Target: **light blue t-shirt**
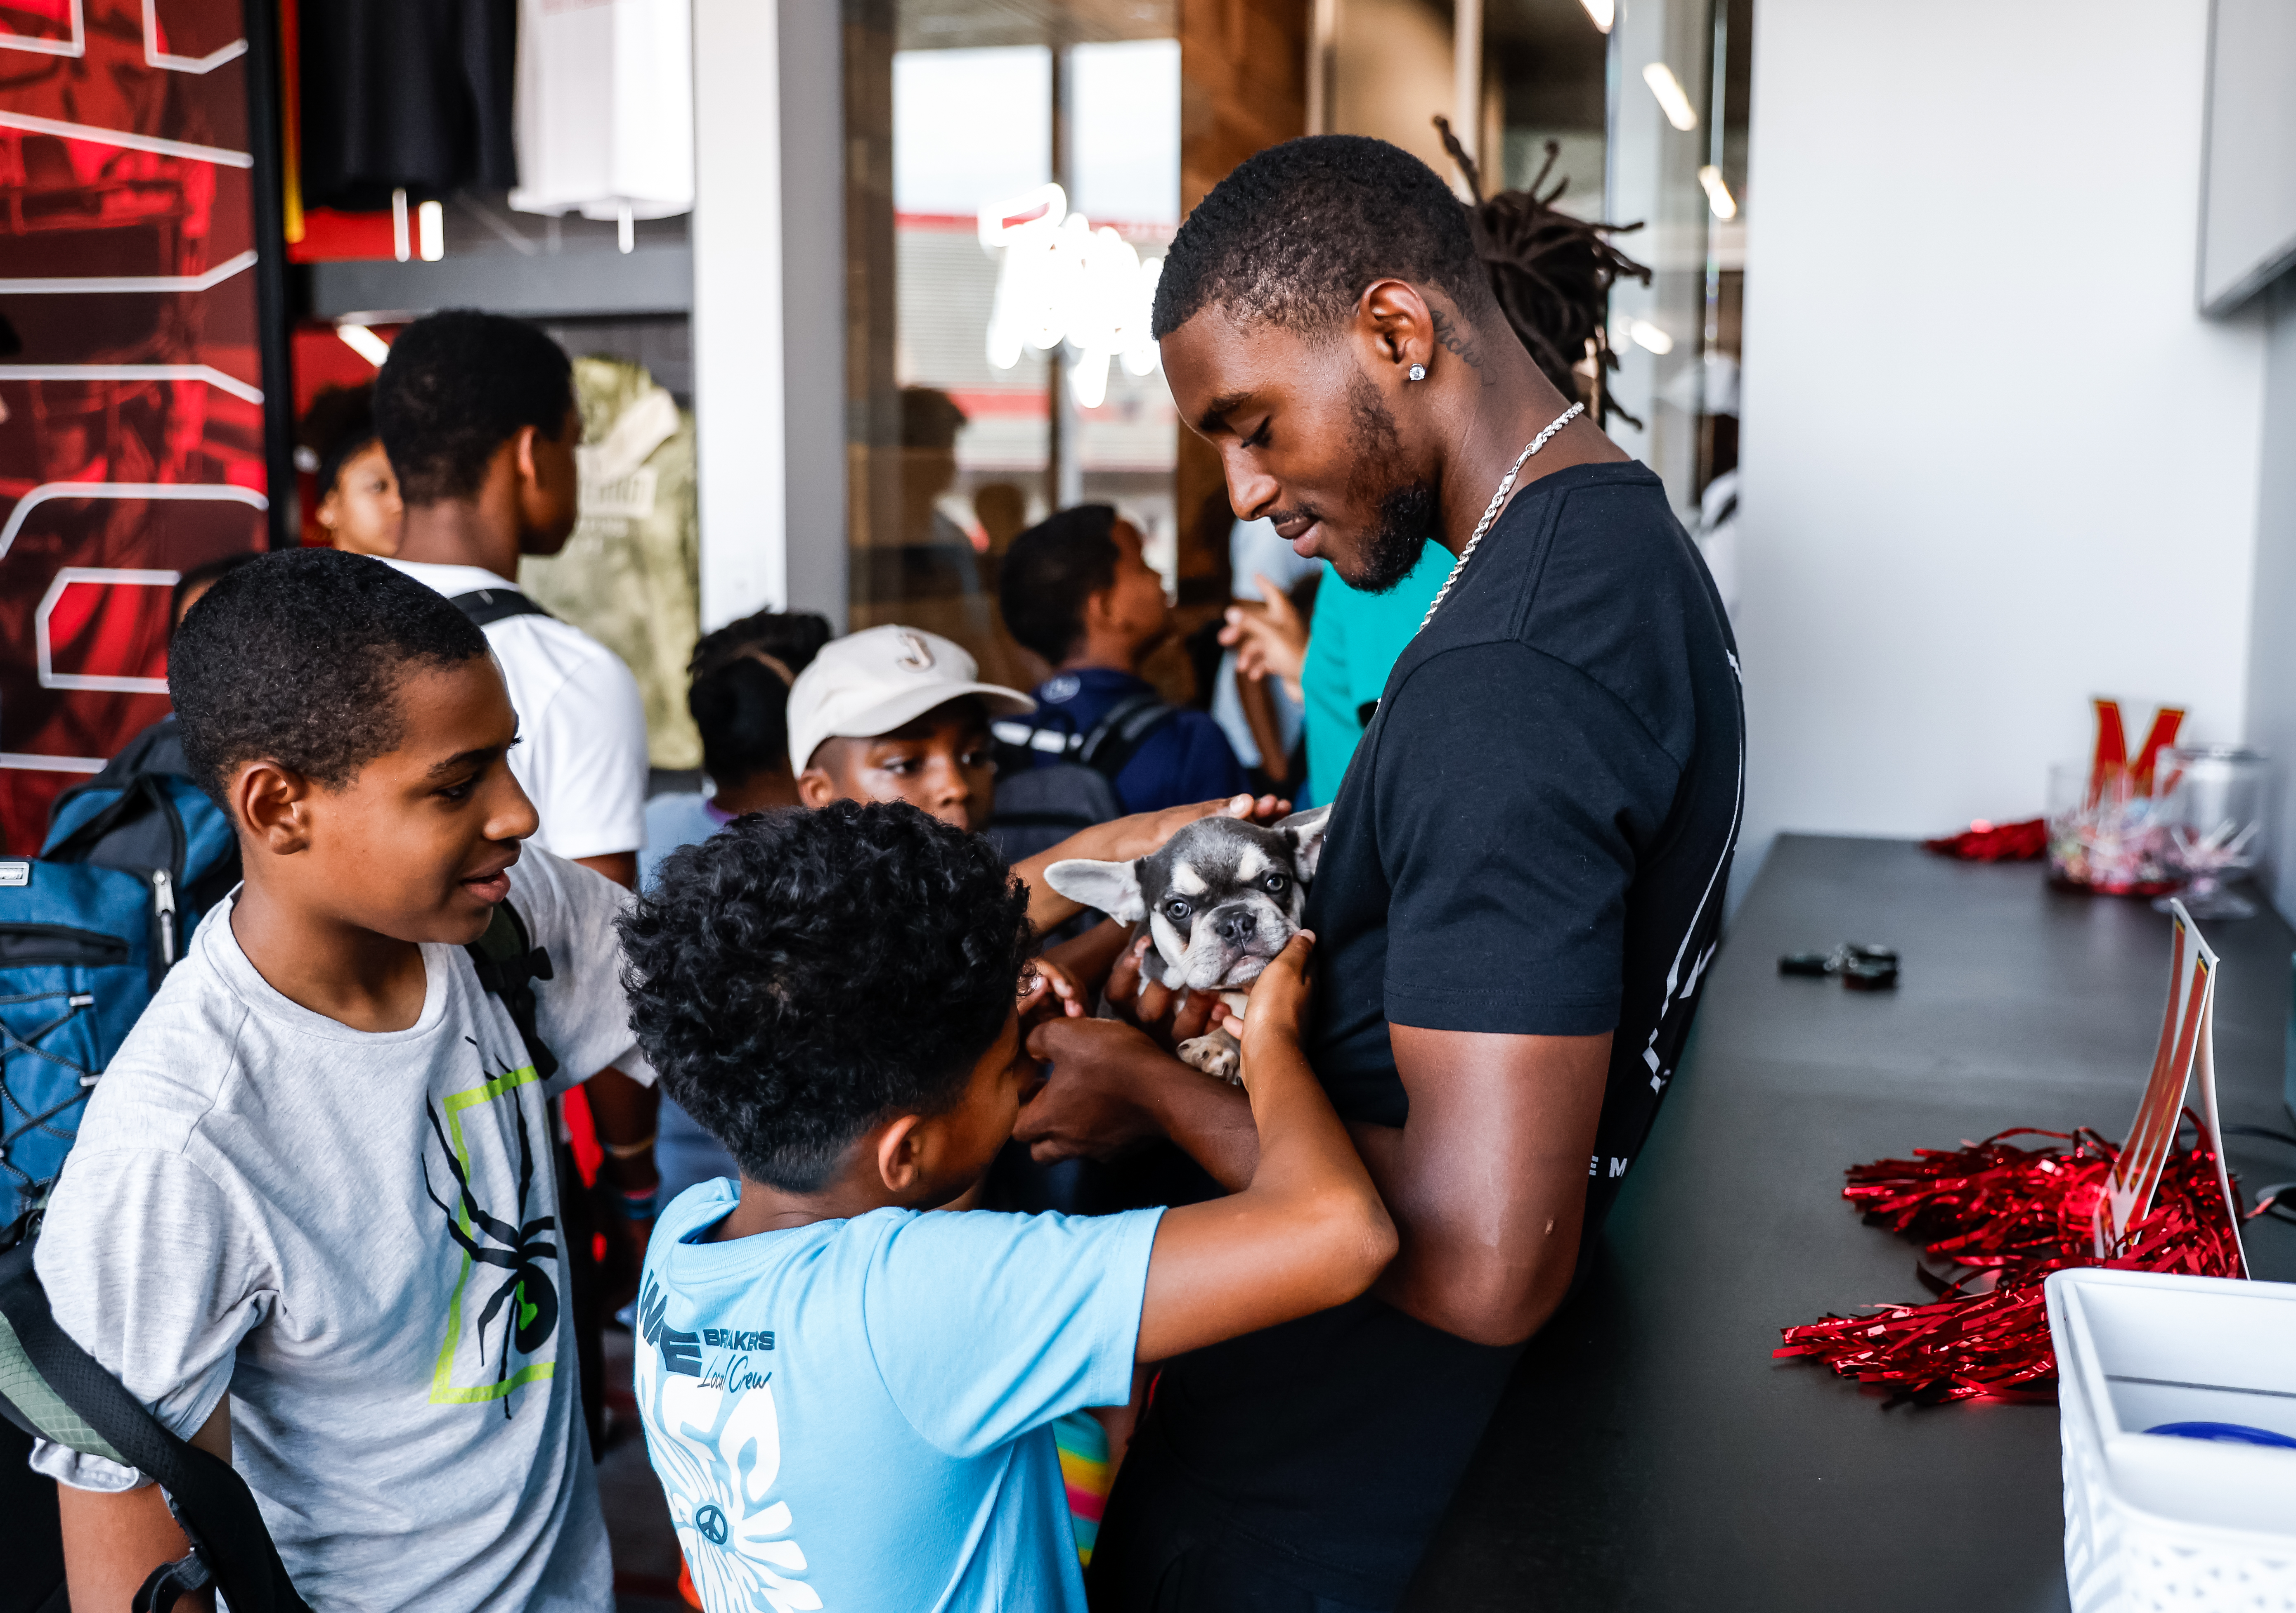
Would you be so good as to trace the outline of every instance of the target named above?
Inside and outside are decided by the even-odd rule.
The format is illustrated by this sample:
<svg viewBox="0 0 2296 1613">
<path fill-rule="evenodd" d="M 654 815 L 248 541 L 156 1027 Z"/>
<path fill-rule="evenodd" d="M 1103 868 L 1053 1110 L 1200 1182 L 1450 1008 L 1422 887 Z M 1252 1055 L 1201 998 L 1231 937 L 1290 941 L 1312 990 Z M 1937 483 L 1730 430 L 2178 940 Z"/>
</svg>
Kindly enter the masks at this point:
<svg viewBox="0 0 2296 1613">
<path fill-rule="evenodd" d="M 1082 1612 L 1086 1604 L 1051 1422 L 1069 1411 L 1128 1401 L 1149 1259 L 1160 1209 L 1095 1217 L 895 1210 L 717 1243 L 691 1241 L 734 1207 L 734 1183 L 711 1181 L 682 1194 L 657 1223 L 644 1266 L 636 1356 L 636 1392 L 650 1452 L 693 1580 L 711 1610 L 994 1613 L 1010 1608 Z"/>
<path fill-rule="evenodd" d="M 707 839 L 731 819 L 729 816 L 716 808 L 711 798 L 697 793 L 662 794 L 648 800 L 644 807 L 645 841 L 640 852 L 639 890 L 651 888 L 661 861 L 671 852 L 686 844 Z"/>
</svg>

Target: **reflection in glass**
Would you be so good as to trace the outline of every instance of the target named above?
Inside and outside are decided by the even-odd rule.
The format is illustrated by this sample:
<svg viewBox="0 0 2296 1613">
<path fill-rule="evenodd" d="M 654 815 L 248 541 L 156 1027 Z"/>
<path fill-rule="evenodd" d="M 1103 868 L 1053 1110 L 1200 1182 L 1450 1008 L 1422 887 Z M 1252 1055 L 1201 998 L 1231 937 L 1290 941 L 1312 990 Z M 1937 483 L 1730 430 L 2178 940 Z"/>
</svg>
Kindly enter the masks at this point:
<svg viewBox="0 0 2296 1613">
<path fill-rule="evenodd" d="M 1056 509 L 1084 501 L 1113 503 L 1148 536 L 1150 559 L 1170 577 L 1177 547 L 1171 487 L 1177 421 L 1144 326 L 1150 277 L 1179 220 L 1179 52 L 1169 1 L 1119 7 L 1054 0 L 1023 8 L 981 0 L 847 0 L 849 307 L 855 314 L 849 358 L 852 625 L 902 621 L 947 634 L 979 657 L 985 678 L 1027 683 L 1029 671 L 995 619 L 996 564 L 1017 531 Z"/>
</svg>

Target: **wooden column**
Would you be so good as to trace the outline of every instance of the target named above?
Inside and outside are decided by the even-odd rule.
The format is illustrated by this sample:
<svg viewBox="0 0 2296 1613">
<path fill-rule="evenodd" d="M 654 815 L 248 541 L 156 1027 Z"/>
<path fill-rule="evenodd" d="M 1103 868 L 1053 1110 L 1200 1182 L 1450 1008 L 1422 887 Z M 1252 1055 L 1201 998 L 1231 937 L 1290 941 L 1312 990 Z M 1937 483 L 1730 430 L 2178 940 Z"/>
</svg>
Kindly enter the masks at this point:
<svg viewBox="0 0 2296 1613">
<path fill-rule="evenodd" d="M 1181 0 L 1178 7 L 1182 63 L 1181 193 L 1184 214 L 1236 165 L 1262 149 L 1306 133 L 1311 0 Z M 1174 504 L 1178 523 L 1180 596 L 1184 605 L 1225 603 L 1227 514 L 1223 480 L 1217 457 L 1184 424 L 1179 430 Z M 1205 517 L 1207 503 L 1218 498 L 1213 520 Z"/>
</svg>

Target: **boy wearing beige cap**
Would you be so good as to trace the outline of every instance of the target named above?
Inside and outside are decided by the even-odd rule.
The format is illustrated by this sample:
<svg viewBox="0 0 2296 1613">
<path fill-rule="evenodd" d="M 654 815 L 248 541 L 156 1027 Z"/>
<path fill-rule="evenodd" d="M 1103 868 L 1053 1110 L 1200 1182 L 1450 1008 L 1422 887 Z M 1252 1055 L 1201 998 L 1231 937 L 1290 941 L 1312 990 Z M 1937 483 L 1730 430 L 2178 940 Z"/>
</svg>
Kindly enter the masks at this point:
<svg viewBox="0 0 2296 1613">
<path fill-rule="evenodd" d="M 815 809 L 838 800 L 907 802 L 953 827 L 977 833 L 987 826 L 994 811 L 996 772 L 988 722 L 993 716 L 1026 714 L 1036 708 L 1030 695 L 978 679 L 975 659 L 955 642 L 923 630 L 888 624 L 852 634 L 827 644 L 791 687 L 788 710 L 790 755 L 802 804 Z M 1289 807 L 1276 798 L 1241 795 L 1121 818 L 1089 828 L 1013 867 L 1030 890 L 1029 918 L 1042 933 L 1080 913 L 1081 906 L 1053 891 L 1042 875 L 1051 862 L 1070 857 L 1121 860 L 1151 855 L 1185 824 L 1219 811 L 1272 821 Z"/>
<path fill-rule="evenodd" d="M 922 630 L 888 624 L 849 635 L 827 644 L 793 683 L 789 699 L 790 750 L 801 802 L 811 809 L 839 800 L 907 802 L 952 827 L 972 833 L 985 828 L 994 805 L 994 766 L 989 718 L 1031 712 L 1036 702 L 1017 690 L 977 680 L 977 663 L 961 646 Z"/>
</svg>

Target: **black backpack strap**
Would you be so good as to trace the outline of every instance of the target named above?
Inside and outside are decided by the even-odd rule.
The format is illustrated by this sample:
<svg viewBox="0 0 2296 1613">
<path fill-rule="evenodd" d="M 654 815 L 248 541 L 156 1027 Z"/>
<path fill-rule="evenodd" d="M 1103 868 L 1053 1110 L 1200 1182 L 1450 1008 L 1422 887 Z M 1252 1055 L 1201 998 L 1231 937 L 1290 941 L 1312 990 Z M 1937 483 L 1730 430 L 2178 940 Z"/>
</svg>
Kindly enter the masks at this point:
<svg viewBox="0 0 2296 1613">
<path fill-rule="evenodd" d="M 554 974 L 545 949 L 532 946 L 528 930 L 514 905 L 507 900 L 496 904 L 485 934 L 466 947 L 483 989 L 500 999 L 520 1034 L 537 1074 L 546 1081 L 558 1071 L 559 1062 L 538 1032 L 533 981 L 552 979 Z"/>
<path fill-rule="evenodd" d="M 35 1243 L 28 1240 L 0 1258 L 0 1415 L 28 1432 L 134 1467 L 160 1485 L 193 1546 L 193 1557 L 154 1573 L 137 1599 L 137 1607 L 165 1609 L 183 1589 L 202 1587 L 211 1576 L 235 1613 L 309 1613 L 293 1588 L 246 1482 L 228 1463 L 174 1435 L 56 1324 L 33 1263 Z"/>
<path fill-rule="evenodd" d="M 1142 691 L 1113 704 L 1084 737 L 1075 758 L 1112 781 L 1149 738 L 1178 712 L 1152 691 Z"/>
<path fill-rule="evenodd" d="M 458 607 L 475 624 L 482 629 L 496 622 L 521 616 L 537 616 L 555 620 L 552 613 L 515 588 L 488 588 L 449 597 L 449 602 Z"/>
</svg>

